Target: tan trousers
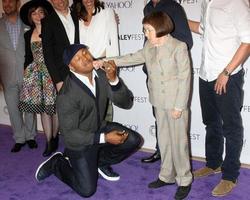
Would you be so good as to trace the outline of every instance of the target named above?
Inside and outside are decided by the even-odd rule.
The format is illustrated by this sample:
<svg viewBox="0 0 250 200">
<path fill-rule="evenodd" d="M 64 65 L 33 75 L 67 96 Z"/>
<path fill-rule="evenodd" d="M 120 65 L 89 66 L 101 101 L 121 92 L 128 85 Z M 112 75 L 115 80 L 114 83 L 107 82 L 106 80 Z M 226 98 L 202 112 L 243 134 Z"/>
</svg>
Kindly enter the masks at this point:
<svg viewBox="0 0 250 200">
<path fill-rule="evenodd" d="M 155 108 L 156 117 L 158 134 L 158 142 L 160 150 L 161 156 L 161 167 L 159 175 L 159 179 L 165 182 L 176 182 L 180 186 L 185 186 L 189 185 L 192 181 L 192 175 L 190 167 L 189 151 L 187 131 L 188 119 L 188 110 L 184 110 L 180 118 L 175 120 L 171 116 L 170 110 L 161 109 Z"/>
</svg>

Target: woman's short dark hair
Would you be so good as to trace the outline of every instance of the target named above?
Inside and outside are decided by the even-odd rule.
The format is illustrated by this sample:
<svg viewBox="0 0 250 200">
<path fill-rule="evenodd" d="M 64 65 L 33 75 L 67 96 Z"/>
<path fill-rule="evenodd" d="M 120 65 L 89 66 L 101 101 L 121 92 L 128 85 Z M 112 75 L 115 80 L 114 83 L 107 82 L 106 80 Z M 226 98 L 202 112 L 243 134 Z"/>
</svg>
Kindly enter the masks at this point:
<svg viewBox="0 0 250 200">
<path fill-rule="evenodd" d="M 29 9 L 28 14 L 28 19 L 29 23 L 33 28 L 35 25 L 33 21 L 32 22 L 32 17 L 31 16 L 34 11 L 40 7 L 40 9 L 41 7 L 44 13 L 45 18 L 47 15 L 48 17 L 48 11 L 43 7 L 39 5 L 40 6 L 34 6 Z"/>
<path fill-rule="evenodd" d="M 82 0 L 73 0 L 73 4 L 71 5 L 71 9 L 74 10 L 78 18 L 78 19 L 82 20 L 87 21 L 87 16 L 88 14 L 86 9 L 82 2 Z M 104 9 L 104 2 L 102 2 L 99 0 L 94 0 L 94 6 L 95 10 L 93 14 L 92 14 L 93 16 L 99 12 L 100 12 L 101 9 Z"/>
<path fill-rule="evenodd" d="M 142 24 L 148 24 L 152 26 L 155 29 L 156 33 L 156 37 L 161 37 L 168 34 L 172 32 L 174 28 L 174 25 L 171 19 L 166 13 L 160 11 L 158 12 L 154 12 L 144 17 L 142 21 Z"/>
</svg>

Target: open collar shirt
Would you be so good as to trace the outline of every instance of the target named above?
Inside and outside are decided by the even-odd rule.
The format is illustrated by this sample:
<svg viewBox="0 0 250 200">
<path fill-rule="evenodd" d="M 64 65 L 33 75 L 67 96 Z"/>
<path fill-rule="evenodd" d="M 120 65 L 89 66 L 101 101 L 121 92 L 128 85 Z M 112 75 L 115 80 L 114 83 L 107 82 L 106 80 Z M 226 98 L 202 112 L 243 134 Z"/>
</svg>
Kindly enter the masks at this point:
<svg viewBox="0 0 250 200">
<path fill-rule="evenodd" d="M 250 43 L 250 13 L 249 4 L 248 0 L 203 0 L 201 7 L 201 17 L 199 31 L 202 35 L 203 44 L 202 55 L 202 61 L 200 71 L 200 78 L 207 81 L 214 81 L 223 70 L 228 64 L 231 60 L 239 47 L 241 43 Z M 233 72 L 232 74 L 234 74 L 241 70 L 242 66 L 238 66 Z"/>
<path fill-rule="evenodd" d="M 71 70 L 71 71 L 82 83 L 88 87 L 95 97 L 96 95 L 96 88 L 95 77 L 99 77 L 98 76 L 95 70 L 92 71 L 92 85 L 90 82 L 87 76 L 82 75 L 74 72 Z"/>
<path fill-rule="evenodd" d="M 61 21 L 64 27 L 69 40 L 70 44 L 74 44 L 75 34 L 75 27 L 74 22 L 72 18 L 70 9 L 68 9 L 68 14 L 65 16 L 59 12 L 55 9 L 55 10 Z"/>
<path fill-rule="evenodd" d="M 115 20 L 115 18 L 114 11 L 106 8 L 107 9 L 101 9 L 96 15 L 92 16 L 91 22 L 88 26 L 84 25 L 84 21 L 82 20 L 79 21 L 80 39 L 80 43 L 88 46 L 91 53 L 94 58 L 105 57 L 111 57 L 118 56 L 119 54 L 119 48 L 118 35 L 117 24 Z"/>
<path fill-rule="evenodd" d="M 20 33 L 21 25 L 21 21 L 19 17 L 18 16 L 16 23 L 14 23 L 14 24 L 8 21 L 7 19 L 5 20 L 6 28 L 9 34 L 10 39 L 12 43 L 14 49 L 16 50 L 17 46 Z"/>
</svg>

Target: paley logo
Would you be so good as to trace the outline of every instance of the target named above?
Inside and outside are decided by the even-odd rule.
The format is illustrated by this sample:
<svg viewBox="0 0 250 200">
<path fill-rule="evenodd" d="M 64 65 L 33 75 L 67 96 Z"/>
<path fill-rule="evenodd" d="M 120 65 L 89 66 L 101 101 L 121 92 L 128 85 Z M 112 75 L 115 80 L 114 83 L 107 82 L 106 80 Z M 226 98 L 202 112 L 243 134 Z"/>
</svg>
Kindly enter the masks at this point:
<svg viewBox="0 0 250 200">
<path fill-rule="evenodd" d="M 138 125 L 132 124 L 124 124 L 122 125 L 134 131 L 138 132 Z"/>
<path fill-rule="evenodd" d="M 138 33 L 140 34 L 126 34 L 120 35 L 118 36 L 119 40 L 144 40 L 144 34 L 140 33 L 142 34 Z"/>
<path fill-rule="evenodd" d="M 133 1 L 131 0 L 129 1 L 120 1 L 116 2 L 118 1 L 109 2 L 105 2 L 105 6 L 106 8 L 117 9 L 128 8 L 132 8 L 133 4 Z"/>
<path fill-rule="evenodd" d="M 147 97 L 143 96 L 134 96 L 134 102 L 141 103 L 146 103 L 147 101 Z"/>
<path fill-rule="evenodd" d="M 176 2 L 178 2 L 180 4 L 197 4 L 198 2 L 198 0 L 176 0 Z"/>
</svg>

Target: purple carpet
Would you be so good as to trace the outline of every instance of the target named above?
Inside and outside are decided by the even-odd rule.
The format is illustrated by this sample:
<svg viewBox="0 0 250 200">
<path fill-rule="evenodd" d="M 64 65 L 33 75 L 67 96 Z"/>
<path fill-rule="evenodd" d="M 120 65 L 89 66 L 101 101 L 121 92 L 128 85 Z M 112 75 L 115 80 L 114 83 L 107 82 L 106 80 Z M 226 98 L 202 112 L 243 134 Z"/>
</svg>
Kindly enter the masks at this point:
<svg viewBox="0 0 250 200">
<path fill-rule="evenodd" d="M 31 150 L 26 146 L 18 153 L 11 153 L 10 150 L 14 143 L 12 138 L 11 129 L 7 126 L 0 125 L 0 200 L 77 200 L 82 198 L 76 194 L 67 186 L 53 176 L 40 183 L 37 183 L 34 176 L 37 166 L 45 159 L 41 155 L 44 149 L 45 139 L 44 134 L 37 134 L 38 149 Z M 159 162 L 152 164 L 142 164 L 140 161 L 141 157 L 150 155 L 144 152 L 137 152 L 125 161 L 113 167 L 120 174 L 121 178 L 119 182 L 108 182 L 101 178 L 98 181 L 98 186 L 96 194 L 88 199 L 93 200 L 172 200 L 176 190 L 176 185 L 167 186 L 159 189 L 148 189 L 147 184 L 156 179 L 159 171 Z M 193 181 L 192 189 L 189 195 L 186 199 L 199 200 L 203 200 L 218 199 L 211 196 L 211 191 L 215 185 L 219 182 L 221 174 Z M 241 171 L 237 186 L 229 196 L 218 198 L 220 199 L 235 200 L 249 200 L 250 197 L 248 193 L 250 190 L 250 170 L 242 168 Z M 195 169 L 201 167 L 204 163 L 193 161 L 193 168 Z M 62 148 L 62 143 L 59 147 Z"/>
</svg>

